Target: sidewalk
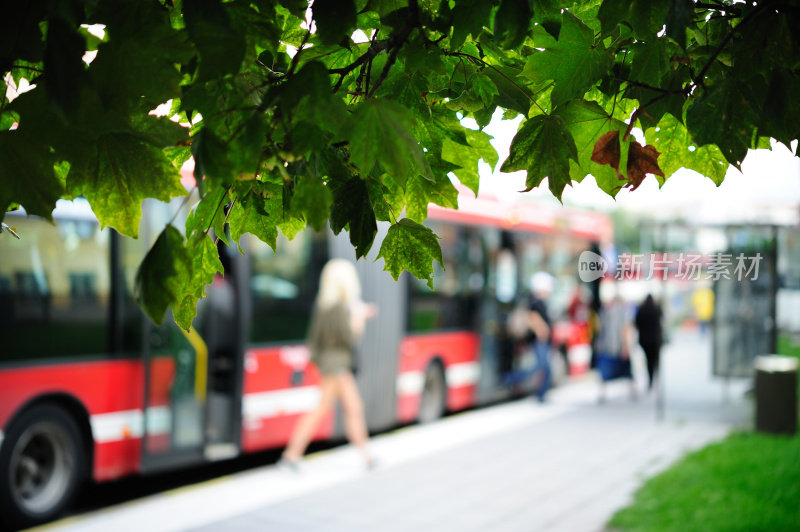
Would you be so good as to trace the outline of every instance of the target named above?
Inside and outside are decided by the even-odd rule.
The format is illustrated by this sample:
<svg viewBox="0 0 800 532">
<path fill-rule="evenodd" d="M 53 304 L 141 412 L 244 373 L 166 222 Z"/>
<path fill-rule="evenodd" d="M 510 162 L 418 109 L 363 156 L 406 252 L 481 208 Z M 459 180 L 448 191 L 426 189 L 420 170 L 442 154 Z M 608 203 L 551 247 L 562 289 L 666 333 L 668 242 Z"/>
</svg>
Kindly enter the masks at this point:
<svg viewBox="0 0 800 532">
<path fill-rule="evenodd" d="M 269 466 L 70 519 L 49 529 L 87 532 L 96 530 L 295 531 L 451 530 L 460 532 L 490 530 L 515 531 L 553 530 L 574 531 L 601 530 L 616 510 L 626 505 L 643 479 L 661 470 L 687 452 L 724 437 L 733 427 L 749 425 L 751 408 L 742 397 L 749 382 L 730 382 L 726 396 L 723 383 L 710 378 L 710 344 L 695 334 L 683 332 L 663 351 L 666 410 L 664 421 L 656 421 L 654 396 L 640 396 L 635 402 L 629 399 L 627 382 L 609 386 L 607 403 L 597 404 L 597 382 L 592 376 L 554 390 L 545 406 L 528 399 L 453 416 L 432 425 L 411 427 L 373 438 L 374 451 L 381 461 L 377 471 L 364 472 L 358 454 L 347 446 L 309 456 L 299 474 Z M 634 362 L 640 389 L 646 380 L 641 373 L 643 364 Z"/>
</svg>

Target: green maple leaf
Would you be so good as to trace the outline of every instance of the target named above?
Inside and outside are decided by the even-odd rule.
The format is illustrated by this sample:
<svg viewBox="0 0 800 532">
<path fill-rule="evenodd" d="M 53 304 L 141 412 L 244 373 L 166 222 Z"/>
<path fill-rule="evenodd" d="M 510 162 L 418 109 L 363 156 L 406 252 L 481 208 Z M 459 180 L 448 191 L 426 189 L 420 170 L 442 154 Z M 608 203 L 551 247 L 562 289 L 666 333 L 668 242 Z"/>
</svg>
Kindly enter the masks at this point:
<svg viewBox="0 0 800 532">
<path fill-rule="evenodd" d="M 161 233 L 141 263 L 135 277 L 134 294 L 136 301 L 154 323 L 158 324 L 162 322 L 168 307 L 179 299 L 183 294 L 183 287 L 181 283 L 181 278 L 186 275 L 186 270 L 190 268 L 190 258 L 184 246 L 183 237 L 179 231 L 172 225 L 168 225 Z"/>
<path fill-rule="evenodd" d="M 752 104 L 754 100 L 750 95 L 747 87 L 731 75 L 716 87 L 712 89 L 690 105 L 686 113 L 686 125 L 693 139 L 700 145 L 716 144 L 726 159 L 738 169 L 752 143 L 754 127 L 758 119 Z"/>
<path fill-rule="evenodd" d="M 232 237 L 236 242 L 244 233 L 250 233 L 276 250 L 278 231 L 278 225 L 284 222 L 282 186 L 269 183 L 253 182 L 249 185 L 240 184 L 237 188 L 237 195 L 240 199 L 234 203 L 228 218 L 228 222 Z"/>
<path fill-rule="evenodd" d="M 350 142 L 350 162 L 357 166 L 363 175 L 369 175 L 377 162 L 397 180 L 402 182 L 412 175 L 421 175 L 432 180 L 431 169 L 418 142 L 411 133 L 412 118 L 403 106 L 387 100 L 370 101 L 363 103 L 343 127 L 343 137 Z"/>
<path fill-rule="evenodd" d="M 180 85 L 182 76 L 176 65 L 188 60 L 191 56 L 192 49 L 185 32 L 177 31 L 173 28 L 166 10 L 156 3 L 137 0 L 122 0 L 98 3 L 98 10 L 95 14 L 97 21 L 102 21 L 106 26 L 109 38 L 98 46 L 98 55 L 89 68 L 89 74 L 106 104 L 119 108 L 140 105 L 139 99 L 143 98 L 153 107 L 170 99 L 181 95 Z"/>
<path fill-rule="evenodd" d="M 206 179 L 214 185 L 227 184 L 233 182 L 235 169 L 229 158 L 230 153 L 225 143 L 220 139 L 207 127 L 203 127 L 193 136 L 191 148 L 195 163 L 194 176 L 199 187 L 204 188 Z"/>
<path fill-rule="evenodd" d="M 525 78 L 520 78 L 521 69 L 497 66 L 492 68 L 487 68 L 482 72 L 493 81 L 498 91 L 498 95 L 494 99 L 493 103 L 506 109 L 510 109 L 526 115 L 531 105 L 531 95 L 528 90 L 524 88 L 522 82 Z"/>
<path fill-rule="evenodd" d="M 564 187 L 571 183 L 570 172 L 570 160 L 578 162 L 578 155 L 574 140 L 565 126 L 563 118 L 556 115 L 539 115 L 526 121 L 517 133 L 511 143 L 509 156 L 501 167 L 501 172 L 512 172 L 527 169 L 526 192 L 537 187 L 545 177 L 549 177 L 549 189 L 560 200 Z"/>
<path fill-rule="evenodd" d="M 467 144 L 466 130 L 461 124 L 457 117 L 457 114 L 440 106 L 435 106 L 431 111 L 431 118 L 420 122 L 415 132 L 420 138 L 427 151 L 441 157 L 443 146 L 443 142 L 445 138 L 460 144 Z"/>
<path fill-rule="evenodd" d="M 377 258 L 384 258 L 384 271 L 389 271 L 393 278 L 397 281 L 402 271 L 406 270 L 419 279 L 426 279 L 429 287 L 433 290 L 433 266 L 434 260 L 443 266 L 443 259 L 437 235 L 430 229 L 404 217 L 397 223 L 391 226 L 382 244 Z"/>
<path fill-rule="evenodd" d="M 324 63 L 315 60 L 305 63 L 296 74 L 285 83 L 272 87 L 261 106 L 278 103 L 287 115 L 293 115 L 294 119 L 307 121 L 331 132 L 336 133 L 347 120 L 348 116 L 345 106 L 340 98 L 331 94 L 330 78 Z"/>
<path fill-rule="evenodd" d="M 428 203 L 434 203 L 443 207 L 458 208 L 458 193 L 445 172 L 436 172 L 434 182 L 418 177 L 410 178 L 406 185 L 405 201 L 406 205 L 406 216 L 421 223 L 427 218 Z"/>
<path fill-rule="evenodd" d="M 278 226 L 282 234 L 290 241 L 307 227 L 305 220 L 297 217 L 287 216 Z"/>
<path fill-rule="evenodd" d="M 533 54 L 529 57 L 522 74 L 536 83 L 552 79 L 555 83 L 551 96 L 554 105 L 583 96 L 601 77 L 607 73 L 613 63 L 614 57 L 610 50 L 606 50 L 602 42 L 595 43 L 594 32 L 576 16 L 568 11 L 562 15 L 562 26 L 555 46 Z"/>
<path fill-rule="evenodd" d="M 25 207 L 28 214 L 34 214 L 52 221 L 51 214 L 56 202 L 65 190 L 54 172 L 54 158 L 46 146 L 39 143 L 21 131 L 0 131 L 0 220 L 4 217 L 7 209 L 13 203 L 18 203 Z"/>
<path fill-rule="evenodd" d="M 800 75 L 791 72 L 783 68 L 775 68 L 770 75 L 769 84 L 762 108 L 758 134 L 762 136 L 774 138 L 791 149 L 792 141 L 798 138 L 797 125 L 800 118 L 800 103 L 796 96 L 800 91 Z"/>
<path fill-rule="evenodd" d="M 664 115 L 657 127 L 646 131 L 646 137 L 660 154 L 658 159 L 659 165 L 666 177 L 655 176 L 662 185 L 667 178 L 680 168 L 685 168 L 693 170 L 711 179 L 715 184 L 719 185 L 723 182 L 729 165 L 719 148 L 713 144 L 698 146 L 694 143 L 686 127 L 671 115 Z"/>
<path fill-rule="evenodd" d="M 44 53 L 44 69 L 48 72 L 44 79 L 44 85 L 50 101 L 60 112 L 68 115 L 77 105 L 81 86 L 85 78 L 85 65 L 82 60 L 86 46 L 86 42 L 73 25 L 60 17 L 52 17 L 48 22 L 47 41 Z"/>
<path fill-rule="evenodd" d="M 480 182 L 480 176 L 478 172 L 478 161 L 481 159 L 493 169 L 497 164 L 497 152 L 489 141 L 492 137 L 482 131 L 462 128 L 459 132 L 461 136 L 444 136 L 439 139 L 441 144 L 441 159 L 456 166 L 452 171 L 460 181 L 477 195 Z"/>
<path fill-rule="evenodd" d="M 369 195 L 368 188 L 364 180 L 358 177 L 350 177 L 345 179 L 340 175 L 338 179 L 333 179 L 329 182 L 333 195 L 333 203 L 330 213 L 330 221 L 332 230 L 337 234 L 345 227 L 349 228 L 350 241 L 356 248 L 356 257 L 359 258 L 366 255 L 371 247 L 377 232 L 377 222 Z"/>
<path fill-rule="evenodd" d="M 466 130 L 466 143 L 456 142 L 449 138 L 445 138 L 442 145 L 442 160 L 453 164 L 459 168 L 452 170 L 463 184 L 472 190 L 477 197 L 479 185 L 479 160 L 482 159 L 493 168 L 497 164 L 498 158 L 497 152 L 489 142 L 490 136 L 480 131 Z"/>
<path fill-rule="evenodd" d="M 643 104 L 649 102 L 639 119 L 643 129 L 655 126 L 664 114 L 669 113 L 677 118 L 682 119 L 684 115 L 683 110 L 686 98 L 682 92 L 683 85 L 686 81 L 685 70 L 672 70 L 668 68 L 663 73 L 661 80 L 653 85 L 657 86 L 659 90 L 651 89 L 645 86 L 629 86 L 625 89 L 624 94 L 626 99 L 636 100 Z M 636 74 L 644 77 L 654 75 L 653 69 L 649 74 L 645 71 L 655 65 L 642 63 L 643 70 Z M 671 93 L 664 93 L 663 90 L 674 91 Z"/>
<path fill-rule="evenodd" d="M 599 137 L 611 130 L 625 131 L 628 125 L 623 122 L 612 118 L 597 102 L 581 100 L 575 100 L 558 107 L 554 110 L 554 114 L 562 118 L 565 126 L 574 140 L 578 154 L 577 161 L 570 161 L 570 177 L 580 183 L 588 173 L 594 176 L 598 186 L 611 196 L 615 196 L 620 188 L 620 181 L 616 170 L 607 165 L 600 165 L 591 160 L 593 149 Z M 625 160 L 621 167 L 624 171 Z"/>
<path fill-rule="evenodd" d="M 96 141 L 96 152 L 93 156 L 72 167 L 67 179 L 68 188 L 76 194 L 82 194 L 88 199 L 94 212 L 102 226 L 111 226 L 123 234 L 136 238 L 141 214 L 141 201 L 146 198 L 154 198 L 166 201 L 175 196 L 185 195 L 186 191 L 180 183 L 180 175 L 161 149 L 144 141 L 140 135 L 132 131 L 103 133 Z"/>
<path fill-rule="evenodd" d="M 489 18 L 492 8 L 492 4 L 483 0 L 463 0 L 458 2 L 452 10 L 453 23 L 452 37 L 450 43 L 452 49 L 458 49 L 463 45 L 468 35 L 476 37 L 481 33 L 484 25 Z"/>
<path fill-rule="evenodd" d="M 189 238 L 208 232 L 210 228 L 214 229 L 216 235 L 225 242 L 228 243 L 224 228 L 224 225 L 226 221 L 224 208 L 227 204 L 229 199 L 229 191 L 227 187 L 219 186 L 207 191 L 205 195 L 197 205 L 193 213 L 187 218 L 186 225 L 186 233 Z"/>
<path fill-rule="evenodd" d="M 472 147 L 462 144 L 454 142 L 446 138 L 443 143 L 442 154 L 442 160 L 453 164 L 458 167 L 452 171 L 458 178 L 460 182 L 472 190 L 477 197 L 479 182 L 478 162 L 480 157 Z"/>
<path fill-rule="evenodd" d="M 693 3 L 689 0 L 670 0 L 666 15 L 665 23 L 667 36 L 676 41 L 681 48 L 686 48 L 686 31 L 691 22 L 693 11 Z"/>
<path fill-rule="evenodd" d="M 357 10 L 354 0 L 314 0 L 311 7 L 314 19 L 320 39 L 325 44 L 337 44 L 350 36 L 357 22 Z"/>
<path fill-rule="evenodd" d="M 183 13 L 188 33 L 198 49 L 200 59 L 198 79 L 205 81 L 238 71 L 246 50 L 246 43 L 244 35 L 232 27 L 228 13 L 220 0 L 193 0 L 183 3 Z"/>
<path fill-rule="evenodd" d="M 662 79 L 670 67 L 670 58 L 666 44 L 666 39 L 659 39 L 654 42 L 646 44 L 644 43 L 634 43 L 631 47 L 631 60 L 630 79 L 656 87 L 659 87 Z"/>
<path fill-rule="evenodd" d="M 607 35 L 611 33 L 620 22 L 626 22 L 630 24 L 638 38 L 646 41 L 654 37 L 663 28 L 668 8 L 668 2 L 648 0 L 604 0 L 598 12 L 597 17 L 600 21 L 603 34 Z M 670 26 L 669 31 L 678 31 L 674 18 L 668 20 Z M 672 18 L 676 15 L 675 11 L 670 11 Z"/>
<path fill-rule="evenodd" d="M 433 76 L 446 75 L 445 63 L 443 61 L 441 52 L 436 48 L 425 46 L 424 42 L 419 36 L 413 35 L 407 46 L 404 46 L 401 52 L 404 63 L 404 75 L 400 79 L 405 78 L 406 82 L 417 79 L 423 79 L 428 76 Z"/>
<path fill-rule="evenodd" d="M 529 29 L 532 12 L 529 0 L 502 0 L 498 9 L 495 14 L 494 23 L 493 27 L 494 31 L 495 39 L 502 48 L 509 49 L 513 49 L 521 45 L 525 38 Z"/>
<path fill-rule="evenodd" d="M 398 216 L 394 213 L 401 214 L 405 206 L 405 190 L 401 187 L 387 174 L 383 174 L 380 179 L 368 179 L 367 184 L 368 192 L 376 220 L 394 222 Z"/>
<path fill-rule="evenodd" d="M 385 98 L 396 102 L 403 106 L 416 116 L 425 116 L 431 113 L 431 109 L 423 94 L 432 90 L 431 85 L 436 86 L 429 78 L 440 78 L 423 67 L 422 72 L 426 72 L 428 77 L 424 77 L 419 71 L 411 72 L 410 70 L 393 72 L 381 86 L 376 95 L 379 98 Z M 417 124 L 413 125 L 412 132 L 416 132 Z"/>
<path fill-rule="evenodd" d="M 223 272 L 223 267 L 219 259 L 217 247 L 210 235 L 205 234 L 190 240 L 186 249 L 189 260 L 184 263 L 184 267 L 178 269 L 177 283 L 182 293 L 172 306 L 174 318 L 177 324 L 185 330 L 189 330 L 197 310 L 197 302 L 205 295 L 205 286 L 212 282 L 214 275 L 218 272 Z"/>
<path fill-rule="evenodd" d="M 302 19 L 305 15 L 306 11 L 308 8 L 308 4 L 307 0 L 278 0 L 278 3 L 289 11 L 293 15 Z"/>
<path fill-rule="evenodd" d="M 558 37 L 561 25 L 561 12 L 563 5 L 557 0 L 533 0 L 532 3 L 533 10 L 537 20 L 548 33 L 555 37 Z"/>
<path fill-rule="evenodd" d="M 293 212 L 303 217 L 309 225 L 317 231 L 321 231 L 324 227 L 330 214 L 333 197 L 328 187 L 323 186 L 322 180 L 318 177 L 314 175 L 306 175 L 297 179 L 293 195 L 291 199 L 291 207 Z"/>
<path fill-rule="evenodd" d="M 491 106 L 495 96 L 500 94 L 497 87 L 493 81 L 487 75 L 474 75 L 470 81 L 470 89 L 480 100 L 485 106 Z"/>
<path fill-rule="evenodd" d="M 493 137 L 482 131 L 467 129 L 465 133 L 468 144 L 475 149 L 483 161 L 487 163 L 493 170 L 499 161 L 499 157 L 496 150 L 490 141 Z"/>
</svg>

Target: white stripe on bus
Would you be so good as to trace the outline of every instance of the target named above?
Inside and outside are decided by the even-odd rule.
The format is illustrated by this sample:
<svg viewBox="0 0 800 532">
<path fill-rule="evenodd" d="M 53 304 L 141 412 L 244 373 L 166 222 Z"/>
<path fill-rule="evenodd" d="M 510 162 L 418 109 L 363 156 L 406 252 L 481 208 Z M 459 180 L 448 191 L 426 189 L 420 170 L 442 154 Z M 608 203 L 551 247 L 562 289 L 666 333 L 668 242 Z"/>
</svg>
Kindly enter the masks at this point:
<svg viewBox="0 0 800 532">
<path fill-rule="evenodd" d="M 249 420 L 276 417 L 281 415 L 303 413 L 314 409 L 319 402 L 320 390 L 315 385 L 297 388 L 248 394 L 243 397 L 243 416 Z M 133 438 L 141 438 L 144 432 L 143 415 L 140 409 L 129 410 L 91 415 L 90 422 L 95 443 L 107 443 Z M 148 407 L 148 435 L 170 434 L 172 428 L 172 409 L 168 406 Z"/>
<path fill-rule="evenodd" d="M 247 421 L 303 413 L 314 409 L 319 401 L 321 393 L 318 386 L 304 386 L 295 388 L 246 394 L 243 399 L 242 411 L 244 420 Z M 144 430 L 142 410 L 135 409 L 123 411 L 91 415 L 91 424 L 94 440 L 98 443 L 105 443 L 133 438 L 141 438 Z M 450 365 L 446 371 L 446 379 L 448 387 L 458 387 L 472 385 L 478 382 L 480 366 L 476 361 Z M 170 434 L 172 425 L 172 409 L 168 406 L 148 407 L 148 434 L 153 435 Z M 404 372 L 397 377 L 397 395 L 420 395 L 424 387 L 424 372 Z"/>
<path fill-rule="evenodd" d="M 480 366 L 478 362 L 465 362 L 461 363 L 452 364 L 446 368 L 446 383 L 448 388 L 453 388 L 474 385 L 478 382 L 480 374 Z M 399 396 L 417 395 L 421 394 L 424 388 L 424 372 L 418 371 L 412 371 L 399 374 L 396 382 L 397 392 Z"/>
<path fill-rule="evenodd" d="M 295 414 L 311 411 L 318 405 L 321 395 L 320 387 L 315 386 L 305 386 L 282 390 L 278 390 L 246 394 L 243 399 L 242 411 L 245 421 L 275 417 L 282 415 Z"/>
<path fill-rule="evenodd" d="M 398 375 L 396 385 L 397 389 L 397 393 L 399 396 L 412 395 L 417 395 L 421 394 L 424 387 L 424 372 L 404 372 Z"/>
<path fill-rule="evenodd" d="M 446 370 L 446 382 L 448 387 L 457 387 L 473 385 L 478 382 L 480 374 L 480 366 L 478 362 L 467 362 L 449 365 Z"/>
<path fill-rule="evenodd" d="M 119 441 L 131 438 L 141 438 L 144 431 L 143 415 L 142 410 L 137 409 L 93 415 L 89 418 L 95 443 L 105 443 Z M 160 406 L 147 408 L 147 423 L 149 435 L 163 435 L 171 432 L 172 413 L 168 406 Z"/>
</svg>

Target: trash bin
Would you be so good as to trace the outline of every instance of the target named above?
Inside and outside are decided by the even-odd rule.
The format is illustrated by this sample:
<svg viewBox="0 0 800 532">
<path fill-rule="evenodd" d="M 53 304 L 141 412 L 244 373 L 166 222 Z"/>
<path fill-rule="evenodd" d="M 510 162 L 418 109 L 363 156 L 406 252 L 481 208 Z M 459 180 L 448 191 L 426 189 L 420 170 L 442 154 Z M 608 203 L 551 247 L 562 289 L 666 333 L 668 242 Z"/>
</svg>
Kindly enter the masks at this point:
<svg viewBox="0 0 800 532">
<path fill-rule="evenodd" d="M 775 355 L 756 356 L 755 363 L 756 430 L 760 432 L 795 435 L 797 429 L 798 412 L 797 405 L 797 385 L 798 359 L 791 357 Z"/>
</svg>

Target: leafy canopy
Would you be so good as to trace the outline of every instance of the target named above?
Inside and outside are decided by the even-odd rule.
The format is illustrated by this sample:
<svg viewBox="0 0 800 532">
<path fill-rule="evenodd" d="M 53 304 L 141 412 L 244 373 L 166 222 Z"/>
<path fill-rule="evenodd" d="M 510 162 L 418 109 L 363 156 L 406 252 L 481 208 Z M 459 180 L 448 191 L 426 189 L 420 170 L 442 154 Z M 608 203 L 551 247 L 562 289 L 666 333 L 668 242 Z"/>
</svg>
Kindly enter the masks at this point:
<svg viewBox="0 0 800 532">
<path fill-rule="evenodd" d="M 168 225 L 140 267 L 136 290 L 143 308 L 157 322 L 171 306 L 178 323 L 187 328 L 206 284 L 221 267 L 214 250 L 217 237 L 232 245 L 248 232 L 275 247 L 279 231 L 290 237 L 307 225 L 348 231 L 357 257 L 364 257 L 373 245 L 379 221 L 392 224 L 378 254 L 395 279 L 404 269 L 430 281 L 434 262 L 442 260 L 437 238 L 424 224 L 428 203 L 457 207 L 456 179 L 477 194 L 479 160 L 494 167 L 500 162 L 486 132 L 462 126 L 461 118 L 471 117 L 482 129 L 500 109 L 504 118 L 525 117 L 501 171 L 528 171 L 527 189 L 539 186 L 547 177 L 550 190 L 559 199 L 565 187 L 591 174 L 612 197 L 623 186 L 636 187 L 650 173 L 662 183 L 680 167 L 696 170 L 719 184 L 729 164 L 739 167 L 748 149 L 766 146 L 770 138 L 789 146 L 800 137 L 800 8 L 794 0 L 574 0 L 229 0 L 64 0 L 52 2 L 11 2 L 0 16 L 0 69 L 7 87 L 17 87 L 24 78 L 36 87 L 20 95 L 7 90 L 0 109 L 0 214 L 22 205 L 28 213 L 49 218 L 57 198 L 87 197 L 101 223 L 136 238 L 144 199 L 186 195 L 178 170 L 193 155 L 198 196 L 184 232 Z M 630 137 L 633 126 L 644 131 L 645 146 Z M 151 112 L 165 103 L 173 120 Z M 94 61 L 83 60 L 86 51 L 96 51 Z"/>
</svg>

